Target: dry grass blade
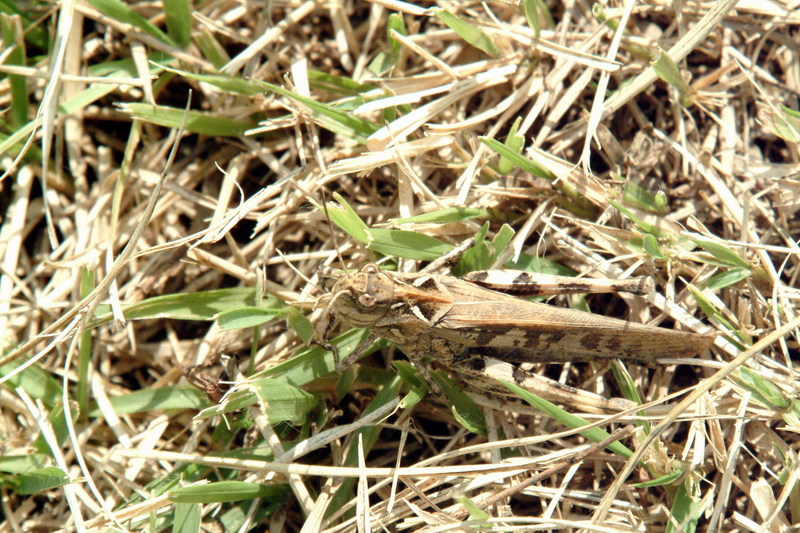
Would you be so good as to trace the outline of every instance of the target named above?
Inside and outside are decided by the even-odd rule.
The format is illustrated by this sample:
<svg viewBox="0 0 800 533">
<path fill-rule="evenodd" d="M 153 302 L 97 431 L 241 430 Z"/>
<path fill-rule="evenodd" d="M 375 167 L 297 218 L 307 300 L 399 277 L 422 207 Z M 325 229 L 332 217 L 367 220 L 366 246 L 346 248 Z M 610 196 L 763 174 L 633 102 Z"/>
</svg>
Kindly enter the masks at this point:
<svg viewBox="0 0 800 533">
<path fill-rule="evenodd" d="M 540 529 L 574 531 L 779 531 L 800 528 L 799 400 L 800 320 L 800 119 L 797 33 L 800 18 L 791 2 L 751 3 L 726 0 L 676 7 L 664 2 L 584 3 L 365 0 L 350 2 L 194 3 L 88 0 L 82 3 L 0 3 L 2 129 L 0 193 L 0 529 L 12 531 L 188 530 L 247 531 L 416 531 Z M 548 304 L 626 320 L 599 334 L 571 333 L 571 356 L 558 335 L 578 313 L 553 312 L 562 322 L 517 350 L 522 314 L 490 317 L 472 312 L 467 329 L 441 325 L 457 316 L 451 307 L 433 321 L 430 287 L 511 291 L 504 279 L 529 280 L 531 272 L 573 278 L 576 292 L 586 278 L 649 279 L 647 294 L 537 295 Z M 409 319 L 358 330 L 339 304 L 353 294 L 353 273 L 367 262 L 399 282 L 383 319 L 404 311 L 423 326 L 408 335 Z M 642 330 L 630 323 L 673 330 L 626 355 Z M 327 297 L 317 272 L 332 274 L 337 295 Z M 560 352 L 534 360 L 535 345 Z M 327 348 L 354 365 L 342 369 Z M 489 339 L 504 326 L 505 344 Z M 487 309 L 461 299 L 459 309 Z"/>
</svg>

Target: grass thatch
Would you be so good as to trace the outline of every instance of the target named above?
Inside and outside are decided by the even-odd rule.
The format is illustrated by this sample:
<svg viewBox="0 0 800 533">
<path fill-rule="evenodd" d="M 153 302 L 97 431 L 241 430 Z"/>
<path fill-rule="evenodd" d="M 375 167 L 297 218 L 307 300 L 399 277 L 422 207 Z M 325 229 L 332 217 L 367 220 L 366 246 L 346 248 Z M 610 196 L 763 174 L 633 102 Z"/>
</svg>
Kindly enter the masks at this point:
<svg viewBox="0 0 800 533">
<path fill-rule="evenodd" d="M 396 1 L 147 3 L 91 0 L 56 4 L 1 4 L 3 49 L 0 227 L 0 376 L 1 530 L 348 531 L 781 531 L 800 525 L 797 355 L 800 182 L 798 178 L 798 28 L 800 14 L 791 2 L 640 3 L 440 2 L 417 5 Z M 388 342 L 378 341 L 358 364 L 338 375 L 330 352 L 309 344 L 320 317 L 318 266 L 353 268 L 385 256 L 396 269 L 415 269 L 478 233 L 486 237 L 479 260 L 526 270 L 598 277 L 652 276 L 657 290 L 648 297 L 593 297 L 568 302 L 573 306 L 675 329 L 716 332 L 716 345 L 697 358 L 662 361 L 656 368 L 602 362 L 533 366 L 534 371 L 606 398 L 624 396 L 637 406 L 621 412 L 523 402 L 480 393 L 436 373 L 450 399 L 424 392 L 423 379 Z M 342 328 L 331 342 L 348 354 L 367 333 Z"/>
</svg>

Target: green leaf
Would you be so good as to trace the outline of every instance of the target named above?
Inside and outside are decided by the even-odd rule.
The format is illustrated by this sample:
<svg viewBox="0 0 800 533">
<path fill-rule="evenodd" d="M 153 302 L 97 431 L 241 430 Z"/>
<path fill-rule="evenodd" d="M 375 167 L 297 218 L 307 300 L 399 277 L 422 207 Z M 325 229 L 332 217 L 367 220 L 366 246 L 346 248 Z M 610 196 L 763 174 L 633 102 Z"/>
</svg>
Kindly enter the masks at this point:
<svg viewBox="0 0 800 533">
<path fill-rule="evenodd" d="M 370 62 L 367 68 L 368 72 L 370 73 L 375 77 L 381 77 L 393 68 L 397 61 L 397 57 L 388 51 L 379 51 Z"/>
<path fill-rule="evenodd" d="M 554 18 L 547 5 L 543 0 L 521 0 L 520 5 L 529 27 L 533 30 L 535 38 L 539 38 L 542 26 L 547 28 L 551 28 L 555 26 Z"/>
<path fill-rule="evenodd" d="M 210 62 L 216 69 L 220 69 L 230 61 L 230 57 L 223 46 L 217 40 L 214 33 L 204 26 L 200 26 L 196 35 L 194 41 L 200 50 L 204 58 Z"/>
<path fill-rule="evenodd" d="M 300 425 L 306 418 L 308 414 L 319 403 L 317 397 L 301 389 L 275 379 L 262 378 L 250 381 L 249 388 L 256 394 L 266 411 L 267 419 L 273 424 L 285 421 Z"/>
<path fill-rule="evenodd" d="M 576 276 L 577 272 L 565 266 L 545 258 L 523 253 L 516 261 L 509 260 L 505 263 L 505 267 L 511 269 L 522 270 L 531 272 L 548 274 L 566 276 Z"/>
<path fill-rule="evenodd" d="M 426 382 L 418 377 L 416 369 L 410 363 L 400 360 L 394 360 L 392 364 L 400 378 L 411 386 L 410 390 L 401 400 L 399 407 L 402 409 L 409 409 L 422 401 L 428 390 L 428 386 Z"/>
<path fill-rule="evenodd" d="M 642 243 L 644 251 L 649 255 L 657 259 L 664 259 L 665 257 L 661 251 L 659 246 L 658 241 L 654 235 L 649 233 L 644 234 Z"/>
<path fill-rule="evenodd" d="M 256 298 L 255 289 L 250 287 L 237 287 L 202 292 L 169 294 L 146 299 L 132 304 L 123 305 L 123 314 L 127 320 L 162 318 L 185 320 L 215 320 L 220 314 L 246 308 L 257 308 L 276 315 L 284 311 L 285 304 L 272 295 L 264 299 L 261 306 L 255 307 Z M 92 323 L 93 327 L 110 321 L 111 317 L 110 312 L 98 315 Z"/>
<path fill-rule="evenodd" d="M 461 389 L 457 387 L 453 381 L 442 372 L 438 370 L 434 370 L 430 373 L 434 380 L 448 399 L 449 407 L 451 412 L 460 425 L 469 431 L 476 434 L 485 434 L 487 430 L 485 418 L 481 410 Z"/>
<path fill-rule="evenodd" d="M 577 416 L 567 412 L 548 401 L 522 388 L 515 384 L 501 380 L 497 380 L 512 392 L 533 406 L 552 418 L 560 422 L 572 430 L 589 425 L 589 422 Z M 610 436 L 607 432 L 599 428 L 595 427 L 580 432 L 581 435 L 594 442 L 602 442 Z M 626 459 L 632 455 L 632 451 L 619 442 L 613 442 L 606 447 L 606 449 Z"/>
<path fill-rule="evenodd" d="M 541 31 L 541 27 L 536 0 L 521 0 L 520 5 L 529 27 L 533 30 L 535 38 L 539 38 Z"/>
<path fill-rule="evenodd" d="M 625 185 L 622 198 L 625 203 L 634 207 L 657 214 L 663 214 L 663 206 L 659 206 L 656 195 L 648 191 L 636 183 L 628 181 Z"/>
<path fill-rule="evenodd" d="M 59 113 L 66 115 L 71 115 L 114 92 L 117 88 L 116 83 L 96 83 L 90 85 L 75 96 L 59 106 Z M 89 67 L 90 76 L 104 76 L 112 80 L 117 78 L 134 77 L 138 75 L 133 60 L 123 60 L 119 61 L 110 61 Z M 36 120 L 31 120 L 0 142 L 0 155 L 10 151 L 28 137 L 36 124 Z M 164 61 L 166 56 L 162 54 L 153 54 L 148 57 L 152 61 Z M 149 72 L 154 73 L 161 71 L 160 67 L 153 67 Z"/>
<path fill-rule="evenodd" d="M 78 413 L 77 409 L 64 410 L 64 403 L 59 403 L 52 408 L 47 417 L 48 422 L 52 428 L 55 436 L 55 441 L 60 446 L 64 444 L 69 437 L 69 431 L 66 419 L 67 415 L 71 416 L 71 424 L 73 428 L 77 421 Z M 51 453 L 50 443 L 45 438 L 43 434 L 39 434 L 33 443 L 33 449 L 40 453 Z M 85 418 L 85 416 L 82 412 L 79 414 Z"/>
<path fill-rule="evenodd" d="M 51 408 L 61 403 L 63 391 L 60 382 L 54 378 L 52 374 L 44 371 L 41 367 L 35 364 L 25 369 L 25 370 L 4 382 L 4 386 L 12 387 L 13 389 L 20 388 L 33 399 L 41 400 L 44 405 Z M 8 364 L 0 367 L 0 377 L 5 377 L 16 369 L 18 365 L 13 363 Z"/>
<path fill-rule="evenodd" d="M 31 473 L 46 467 L 52 462 L 51 458 L 46 454 L 35 454 L 17 455 L 12 455 L 0 456 L 0 472 L 18 474 Z"/>
<path fill-rule="evenodd" d="M 415 387 L 425 384 L 424 380 L 420 378 L 416 369 L 412 364 L 404 360 L 395 360 L 391 362 L 397 373 L 403 381 L 409 384 L 410 386 Z"/>
<path fill-rule="evenodd" d="M 654 206 L 657 213 L 662 213 L 665 211 L 667 204 L 667 195 L 661 190 L 656 192 L 654 200 L 655 201 Z"/>
<path fill-rule="evenodd" d="M 190 132 L 217 137 L 226 136 L 239 136 L 255 125 L 250 122 L 235 120 L 198 112 L 164 106 L 156 106 L 144 103 L 127 103 L 119 105 L 121 109 L 129 114 L 134 118 L 150 123 L 173 129 L 179 129 L 184 123 L 184 114 L 186 117 L 185 130 Z"/>
<path fill-rule="evenodd" d="M 680 69 L 668 53 L 659 48 L 657 57 L 651 62 L 651 66 L 659 78 L 671 85 L 678 91 L 680 102 L 685 107 L 690 107 L 693 103 L 689 98 L 689 87 L 685 79 L 681 76 Z"/>
<path fill-rule="evenodd" d="M 492 246 L 495 251 L 491 258 L 491 263 L 493 263 L 506 249 L 510 244 L 515 234 L 515 230 L 507 224 L 503 224 L 497 232 L 492 240 Z"/>
<path fill-rule="evenodd" d="M 723 313 L 719 311 L 711 301 L 706 298 L 698 288 L 691 284 L 687 284 L 687 288 L 691 293 L 693 297 L 704 314 L 710 318 L 714 322 L 723 326 L 734 338 L 728 337 L 737 347 L 739 350 L 743 350 L 747 343 L 743 334 L 739 332 L 737 328 L 729 321 Z"/>
<path fill-rule="evenodd" d="M 11 16 L 4 12 L 0 16 L 0 30 L 2 34 L 5 55 L 4 64 L 24 67 L 27 63 L 25 53 L 26 49 L 24 40 L 25 38 L 20 16 Z M 24 126 L 29 120 L 29 109 L 27 83 L 26 77 L 16 74 L 6 73 L 9 85 L 10 104 L 7 108 L 11 111 L 5 116 L 12 130 Z"/>
<path fill-rule="evenodd" d="M 476 27 L 461 19 L 455 15 L 443 9 L 438 9 L 435 13 L 436 17 L 438 18 L 466 42 L 493 57 L 499 56 L 500 52 L 489 37 Z"/>
<path fill-rule="evenodd" d="M 703 239 L 693 239 L 694 242 L 701 247 L 719 261 L 726 265 L 750 270 L 750 264 L 737 253 L 725 246 L 715 242 L 702 240 Z"/>
<path fill-rule="evenodd" d="M 60 487 L 70 482 L 70 478 L 61 468 L 54 467 L 47 467 L 14 477 L 14 491 L 20 495 L 31 495 Z"/>
<path fill-rule="evenodd" d="M 638 389 L 632 377 L 625 366 L 620 360 L 614 359 L 611 366 L 613 374 L 620 389 L 623 397 L 635 403 L 640 404 L 642 403 L 642 399 Z M 646 413 L 642 413 L 643 417 Z"/>
<path fill-rule="evenodd" d="M 308 71 L 309 84 L 312 88 L 346 96 L 353 96 L 379 88 L 375 85 L 371 84 L 362 84 L 350 78 L 312 69 Z"/>
<path fill-rule="evenodd" d="M 509 225 L 503 224 L 494 236 L 490 245 L 485 240 L 489 227 L 489 222 L 487 221 L 475 236 L 475 244 L 470 248 L 464 252 L 461 258 L 453 270 L 454 275 L 459 277 L 469 272 L 477 270 L 484 270 L 490 268 L 507 248 L 514 236 L 515 232 Z"/>
<path fill-rule="evenodd" d="M 792 400 L 790 407 L 780 413 L 782 418 L 786 424 L 790 427 L 795 427 L 800 426 L 800 401 L 796 400 Z"/>
<path fill-rule="evenodd" d="M 200 506 L 196 504 L 180 503 L 175 504 L 174 519 L 171 533 L 201 533 L 201 528 L 202 516 Z"/>
<path fill-rule="evenodd" d="M 777 114 L 770 112 L 765 113 L 766 117 L 765 121 L 772 133 L 788 142 L 796 144 L 800 143 L 800 112 L 787 107 L 781 104 L 781 109 Z"/>
<path fill-rule="evenodd" d="M 679 486 L 673 498 L 673 504 L 670 512 L 672 516 L 672 520 L 667 521 L 666 533 L 696 533 L 698 522 L 705 509 L 705 502 L 698 490 L 693 490 L 696 485 L 691 479 L 691 476 L 687 476 L 683 483 Z"/>
<path fill-rule="evenodd" d="M 203 420 L 249 407 L 259 402 L 265 410 L 265 414 L 270 423 L 275 424 L 282 422 L 288 422 L 294 425 L 300 425 L 306 420 L 308 413 L 318 405 L 318 398 L 311 394 L 278 378 L 262 378 L 249 380 L 249 388 L 236 391 L 229 395 L 226 402 L 208 407 L 198 414 L 196 418 Z"/>
<path fill-rule="evenodd" d="M 188 386 L 172 386 L 137 391 L 117 396 L 111 397 L 110 402 L 116 414 L 125 415 L 164 410 L 198 410 L 206 407 L 211 404 L 204 394 L 196 388 Z M 88 414 L 89 417 L 101 417 L 101 411 L 95 406 Z"/>
<path fill-rule="evenodd" d="M 198 504 L 211 503 L 219 503 L 251 500 L 257 498 L 269 500 L 286 496 L 290 493 L 287 485 L 268 485 L 238 481 L 222 481 L 214 483 L 179 488 L 170 492 L 169 497 L 170 501 L 177 503 L 194 503 Z"/>
<path fill-rule="evenodd" d="M 517 134 L 518 129 L 521 122 L 521 117 L 517 117 L 512 124 L 507 136 L 504 144 L 506 148 L 512 152 L 520 155 L 524 146 L 524 136 Z M 497 166 L 498 173 L 503 176 L 505 176 L 512 171 L 515 165 L 513 161 L 501 156 Z"/>
<path fill-rule="evenodd" d="M 751 271 L 747 269 L 735 268 L 716 275 L 709 279 L 703 286 L 713 291 L 717 291 L 738 283 L 752 276 Z"/>
<path fill-rule="evenodd" d="M 39 49 L 46 50 L 50 48 L 49 41 L 49 36 L 38 21 L 30 16 L 36 12 L 29 4 L 22 2 L 10 0 L 0 0 L 0 12 L 10 15 L 14 15 L 19 16 L 22 22 L 25 41 L 34 45 Z"/>
<path fill-rule="evenodd" d="M 94 7 L 103 14 L 111 18 L 132 26 L 171 46 L 178 46 L 170 38 L 148 20 L 137 13 L 125 4 L 117 0 L 88 0 L 88 3 Z"/>
<path fill-rule="evenodd" d="M 496 251 L 491 249 L 490 244 L 486 242 L 486 238 L 489 228 L 489 223 L 487 220 L 474 237 L 474 244 L 464 252 L 453 270 L 453 275 L 459 277 L 471 271 L 487 269 L 490 266 Z"/>
<path fill-rule="evenodd" d="M 218 74 L 205 74 L 195 73 L 179 69 L 173 68 L 167 65 L 161 64 L 160 66 L 166 71 L 179 75 L 186 78 L 209 84 L 220 89 L 226 93 L 234 93 L 248 96 L 252 96 L 263 92 L 262 88 L 256 84 L 250 81 L 241 78 Z"/>
<path fill-rule="evenodd" d="M 279 381 L 297 386 L 302 386 L 314 380 L 331 373 L 335 370 L 334 358 L 332 353 L 318 346 L 314 346 L 300 351 L 296 356 L 265 371 L 258 375 L 270 376 Z M 341 356 L 345 357 L 355 349 L 370 333 L 368 329 L 353 329 L 329 341 L 339 349 Z M 388 345 L 387 341 L 377 339 L 361 356 L 366 356 L 378 349 Z"/>
<path fill-rule="evenodd" d="M 800 119 L 800 111 L 792 109 L 788 107 L 784 106 L 782 106 L 783 110 L 787 113 L 786 114 L 794 118 Z"/>
<path fill-rule="evenodd" d="M 633 484 L 632 486 L 636 488 L 647 488 L 672 485 L 678 480 L 686 474 L 686 470 L 676 469 L 669 473 L 649 481 Z"/>
<path fill-rule="evenodd" d="M 238 309 L 222 312 L 217 317 L 217 321 L 222 331 L 228 331 L 253 327 L 266 323 L 272 320 L 277 316 L 287 313 L 287 308 L 272 308 L 244 307 Z"/>
<path fill-rule="evenodd" d="M 258 404 L 258 398 L 256 394 L 250 390 L 242 389 L 229 393 L 226 397 L 224 402 L 219 404 L 208 404 L 196 415 L 196 419 L 201 420 L 205 420 L 250 407 Z"/>
<path fill-rule="evenodd" d="M 661 228 L 655 225 L 645 221 L 638 217 L 631 211 L 620 204 L 610 199 L 609 203 L 621 213 L 632 221 L 642 232 L 650 234 L 657 238 L 662 238 L 666 236 Z"/>
<path fill-rule="evenodd" d="M 739 378 L 736 382 L 753 394 L 754 398 L 760 403 L 768 408 L 778 410 L 784 410 L 789 408 L 791 404 L 779 387 L 763 378 L 757 373 L 746 367 L 740 367 L 739 374 Z"/>
<path fill-rule="evenodd" d="M 494 139 L 482 136 L 478 139 L 485 144 L 499 155 L 516 165 L 522 170 L 533 175 L 553 182 L 556 178 L 550 171 L 540 166 L 536 163 L 528 158 L 512 150 L 507 146 Z"/>
<path fill-rule="evenodd" d="M 367 229 L 367 248 L 382 254 L 418 260 L 430 261 L 439 258 L 454 247 L 434 237 L 419 233 L 401 230 L 389 229 L 374 229 Z"/>
<path fill-rule="evenodd" d="M 457 222 L 477 218 L 489 218 L 491 214 L 490 210 L 481 208 L 451 207 L 432 211 L 409 217 L 390 219 L 390 222 L 395 224 L 416 223 L 444 223 Z"/>
<path fill-rule="evenodd" d="M 366 245 L 369 241 L 369 237 L 367 232 L 369 228 L 347 202 L 340 194 L 334 193 L 333 198 L 339 203 L 339 207 L 329 203 L 327 207 L 327 211 L 321 206 L 316 206 L 321 210 L 327 214 L 331 221 L 357 241 Z"/>
<path fill-rule="evenodd" d="M 392 30 L 403 36 L 408 35 L 403 17 L 400 13 L 392 13 L 387 19 L 386 27 L 387 35 L 391 51 L 391 53 L 396 57 L 401 48 L 401 43 L 396 40 L 392 35 Z"/>
<path fill-rule="evenodd" d="M 192 12 L 192 6 L 190 0 L 164 0 L 163 4 L 168 35 L 180 48 L 185 49 L 191 42 Z"/>
<path fill-rule="evenodd" d="M 331 105 L 319 102 L 310 98 L 294 93 L 276 85 L 256 80 L 259 85 L 268 90 L 285 96 L 303 105 L 320 126 L 365 145 L 368 137 L 381 127 L 356 116 L 350 111 L 337 109 Z"/>
<path fill-rule="evenodd" d="M 456 497 L 455 501 L 464 507 L 464 509 L 468 511 L 471 521 L 487 521 L 491 519 L 491 515 L 490 515 L 476 504 L 470 499 L 466 497 Z"/>
<path fill-rule="evenodd" d="M 315 332 L 314 327 L 305 315 L 301 313 L 295 307 L 289 307 L 287 315 L 287 320 L 289 325 L 302 340 L 307 345 L 313 338 Z"/>
</svg>

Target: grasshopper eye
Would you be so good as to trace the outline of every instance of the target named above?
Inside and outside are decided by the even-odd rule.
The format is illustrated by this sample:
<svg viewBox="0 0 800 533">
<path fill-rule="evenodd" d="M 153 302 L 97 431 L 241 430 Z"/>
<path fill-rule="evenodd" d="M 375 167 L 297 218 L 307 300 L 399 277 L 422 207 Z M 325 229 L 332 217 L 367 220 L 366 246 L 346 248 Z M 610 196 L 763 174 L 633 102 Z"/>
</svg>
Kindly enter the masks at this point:
<svg viewBox="0 0 800 533">
<path fill-rule="evenodd" d="M 357 301 L 358 305 L 363 308 L 371 308 L 375 306 L 376 300 L 374 296 L 367 293 L 365 293 L 358 296 Z"/>
</svg>

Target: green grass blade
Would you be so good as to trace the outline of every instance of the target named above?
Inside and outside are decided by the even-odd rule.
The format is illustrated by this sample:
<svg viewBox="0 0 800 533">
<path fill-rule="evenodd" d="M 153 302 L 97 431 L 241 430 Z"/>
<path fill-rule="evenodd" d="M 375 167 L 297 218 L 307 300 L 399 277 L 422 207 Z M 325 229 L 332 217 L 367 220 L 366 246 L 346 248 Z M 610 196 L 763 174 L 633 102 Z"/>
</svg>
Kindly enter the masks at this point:
<svg viewBox="0 0 800 533">
<path fill-rule="evenodd" d="M 179 293 L 149 298 L 133 304 L 123 305 L 124 316 L 129 320 L 142 319 L 165 318 L 183 320 L 214 320 L 222 313 L 255 307 L 256 298 L 255 289 L 248 287 L 232 288 L 190 293 Z M 262 301 L 262 305 L 256 308 L 275 314 L 283 312 L 285 305 L 274 297 L 270 296 Z M 99 315 L 91 325 L 96 326 L 107 322 L 111 319 L 110 312 Z"/>
<path fill-rule="evenodd" d="M 90 4 L 103 14 L 111 18 L 132 26 L 142 31 L 171 46 L 176 46 L 176 43 L 165 34 L 161 29 L 154 25 L 148 20 L 137 13 L 127 5 L 117 0 L 86 0 Z"/>
<path fill-rule="evenodd" d="M 403 257 L 411 259 L 429 261 L 437 259 L 452 249 L 452 246 L 434 237 L 419 233 L 401 230 L 389 229 L 377 229 L 373 228 L 367 230 L 368 241 L 367 248 L 382 254 L 398 257 Z"/>
<path fill-rule="evenodd" d="M 553 182 L 557 178 L 550 171 L 542 167 L 533 161 L 504 144 L 494 139 L 487 137 L 479 137 L 479 140 L 485 144 L 503 158 L 509 161 L 524 171 L 530 174 Z"/>
<path fill-rule="evenodd" d="M 550 417 L 560 422 L 569 428 L 574 429 L 580 428 L 590 424 L 589 422 L 577 416 L 567 412 L 548 401 L 512 383 L 501 380 L 498 381 L 515 394 Z M 602 442 L 610 436 L 607 432 L 599 428 L 595 427 L 580 432 L 581 435 L 594 442 Z M 606 447 L 610 451 L 626 459 L 630 457 L 633 452 L 625 446 L 619 442 L 613 442 Z"/>
<path fill-rule="evenodd" d="M 493 57 L 499 56 L 500 52 L 489 36 L 484 33 L 479 29 L 446 10 L 441 9 L 436 11 L 436 16 L 466 42 Z"/>
<path fill-rule="evenodd" d="M 368 232 L 369 228 L 352 208 L 340 194 L 336 193 L 332 196 L 339 204 L 339 206 L 329 204 L 327 207 L 327 215 L 331 221 L 357 241 L 363 244 L 367 244 L 369 240 Z M 321 210 L 324 208 L 317 206 Z"/>
<path fill-rule="evenodd" d="M 166 19 L 167 33 L 169 37 L 174 42 L 182 49 L 188 47 L 191 42 L 192 16 L 192 3 L 188 0 L 164 0 L 163 5 Z"/>
<path fill-rule="evenodd" d="M 471 432 L 477 434 L 485 434 L 487 430 L 486 422 L 483 413 L 478 405 L 468 396 L 447 376 L 443 372 L 437 370 L 430 373 L 447 398 L 449 407 L 451 412 L 460 425 Z"/>
<path fill-rule="evenodd" d="M 351 112 L 337 109 L 332 105 L 319 102 L 310 98 L 292 92 L 276 85 L 260 81 L 256 82 L 265 89 L 287 97 L 304 106 L 320 126 L 365 145 L 367 138 L 381 127 L 355 116 Z"/>
<path fill-rule="evenodd" d="M 233 93 L 252 96 L 264 92 L 257 84 L 241 78 L 218 74 L 200 74 L 170 67 L 162 64 L 161 66 L 164 70 L 181 76 L 187 78 L 199 81 L 217 87 L 222 91 L 226 93 Z"/>
<path fill-rule="evenodd" d="M 164 106 L 156 106 L 144 103 L 128 103 L 119 105 L 121 109 L 129 114 L 134 118 L 172 129 L 179 129 L 184 122 L 184 115 L 186 118 L 184 130 L 195 133 L 212 136 L 238 136 L 254 126 L 253 122 L 235 120 L 198 112 Z"/>
<path fill-rule="evenodd" d="M 169 497 L 170 501 L 177 503 L 196 503 L 200 504 L 230 502 L 250 500 L 260 497 L 269 501 L 286 496 L 289 491 L 288 485 L 268 485 L 232 480 L 207 484 L 183 487 L 178 488 L 170 492 Z"/>
<path fill-rule="evenodd" d="M 491 212 L 487 209 L 479 208 L 457 207 L 451 207 L 432 211 L 409 217 L 403 218 L 394 218 L 389 221 L 395 224 L 416 223 L 442 223 L 457 222 L 477 218 L 487 218 L 491 217 Z"/>
</svg>

